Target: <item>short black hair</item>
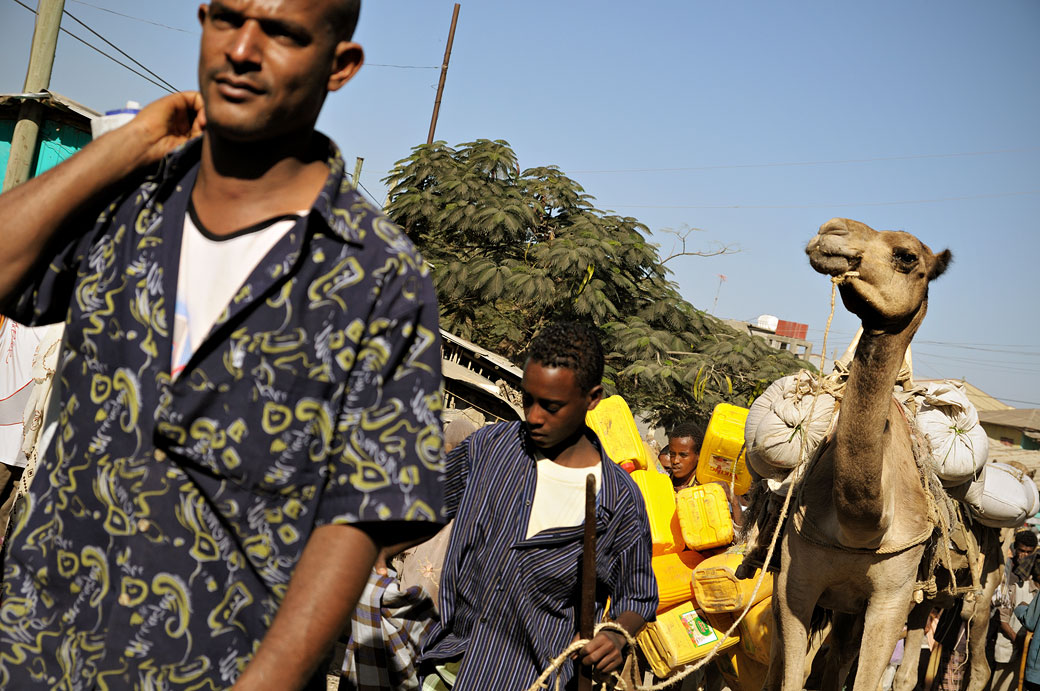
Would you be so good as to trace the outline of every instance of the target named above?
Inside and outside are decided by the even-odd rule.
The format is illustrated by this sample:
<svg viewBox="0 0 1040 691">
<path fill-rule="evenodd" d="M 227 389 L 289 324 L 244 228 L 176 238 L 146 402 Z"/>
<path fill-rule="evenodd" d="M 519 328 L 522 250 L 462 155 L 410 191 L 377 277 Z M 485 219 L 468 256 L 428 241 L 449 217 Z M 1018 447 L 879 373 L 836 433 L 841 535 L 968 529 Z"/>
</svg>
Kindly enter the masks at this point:
<svg viewBox="0 0 1040 691">
<path fill-rule="evenodd" d="M 1038 536 L 1032 531 L 1027 529 L 1019 531 L 1015 535 L 1014 543 L 1018 545 L 1035 548 L 1038 546 Z"/>
<path fill-rule="evenodd" d="M 532 341 L 527 352 L 527 361 L 538 363 L 546 367 L 563 367 L 574 371 L 578 384 L 585 393 L 602 383 L 604 367 L 604 353 L 596 328 L 591 325 L 573 322 L 558 322 L 545 327 Z"/>
<path fill-rule="evenodd" d="M 337 40 L 351 40 L 358 22 L 360 10 L 361 0 L 333 0 L 330 12 L 330 22 Z"/>
<path fill-rule="evenodd" d="M 688 437 L 693 438 L 698 448 L 703 443 L 705 435 L 703 427 L 693 420 L 686 420 L 676 424 L 668 433 L 668 438 L 679 438 Z"/>
</svg>

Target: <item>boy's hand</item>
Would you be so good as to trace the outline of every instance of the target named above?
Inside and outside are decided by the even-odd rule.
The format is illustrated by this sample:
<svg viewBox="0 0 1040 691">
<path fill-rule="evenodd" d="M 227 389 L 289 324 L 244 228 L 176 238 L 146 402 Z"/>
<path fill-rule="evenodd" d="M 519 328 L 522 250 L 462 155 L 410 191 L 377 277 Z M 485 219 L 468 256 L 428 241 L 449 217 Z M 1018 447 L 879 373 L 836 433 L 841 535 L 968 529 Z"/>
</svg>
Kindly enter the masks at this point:
<svg viewBox="0 0 1040 691">
<path fill-rule="evenodd" d="M 592 666 L 601 673 L 608 673 L 620 667 L 623 661 L 622 651 L 625 644 L 624 638 L 618 633 L 607 631 L 601 631 L 579 652 L 579 659 L 582 664 Z"/>
</svg>

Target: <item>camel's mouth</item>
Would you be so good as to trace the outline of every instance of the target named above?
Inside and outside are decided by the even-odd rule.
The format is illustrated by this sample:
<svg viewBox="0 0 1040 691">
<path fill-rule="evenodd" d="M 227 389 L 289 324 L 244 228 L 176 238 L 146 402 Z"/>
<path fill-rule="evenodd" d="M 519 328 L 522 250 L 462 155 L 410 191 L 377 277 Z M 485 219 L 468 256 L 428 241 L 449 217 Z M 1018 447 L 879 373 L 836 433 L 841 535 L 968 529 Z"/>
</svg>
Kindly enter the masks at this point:
<svg viewBox="0 0 1040 691">
<path fill-rule="evenodd" d="M 857 271 L 862 259 L 861 254 L 844 251 L 825 251 L 818 247 L 811 247 L 807 250 L 811 267 L 818 272 L 833 276 L 839 276 L 851 271 Z"/>
</svg>

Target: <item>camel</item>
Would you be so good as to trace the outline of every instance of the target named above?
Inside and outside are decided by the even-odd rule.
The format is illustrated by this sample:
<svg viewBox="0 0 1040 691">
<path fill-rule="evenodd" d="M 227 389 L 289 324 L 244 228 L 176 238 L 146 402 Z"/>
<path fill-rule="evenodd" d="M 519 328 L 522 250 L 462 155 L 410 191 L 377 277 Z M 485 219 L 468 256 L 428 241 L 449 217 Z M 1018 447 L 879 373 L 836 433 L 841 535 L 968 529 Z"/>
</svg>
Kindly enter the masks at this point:
<svg viewBox="0 0 1040 691">
<path fill-rule="evenodd" d="M 810 618 L 817 605 L 840 614 L 861 615 L 864 621 L 854 691 L 875 691 L 909 614 L 920 561 L 935 525 L 934 512 L 915 461 L 909 424 L 891 394 L 907 348 L 925 316 L 929 282 L 943 273 L 952 258 L 948 249 L 936 254 L 911 234 L 895 231 L 877 231 L 855 220 L 836 218 L 826 222 L 805 249 L 814 270 L 838 278 L 842 303 L 862 321 L 863 333 L 852 361 L 836 427 L 806 472 L 783 537 L 780 569 L 774 594 L 774 616 L 777 623 L 768 688 L 795 691 L 802 688 Z"/>
</svg>

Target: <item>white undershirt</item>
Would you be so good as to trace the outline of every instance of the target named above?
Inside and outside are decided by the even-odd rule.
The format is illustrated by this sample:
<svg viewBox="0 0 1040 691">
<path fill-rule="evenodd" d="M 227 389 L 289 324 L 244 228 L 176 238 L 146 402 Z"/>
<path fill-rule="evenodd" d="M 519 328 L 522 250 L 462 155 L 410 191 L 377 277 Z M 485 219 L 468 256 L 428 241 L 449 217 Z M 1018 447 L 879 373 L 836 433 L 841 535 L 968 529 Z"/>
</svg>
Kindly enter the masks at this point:
<svg viewBox="0 0 1040 691">
<path fill-rule="evenodd" d="M 248 277 L 274 246 L 295 224 L 299 217 L 295 215 L 279 217 L 227 236 L 218 237 L 200 229 L 192 208 L 185 214 L 179 266 L 173 336 L 172 374 L 175 378 L 183 369 Z"/>
<path fill-rule="evenodd" d="M 602 480 L 602 468 L 600 463 L 589 467 L 573 468 L 560 465 L 546 458 L 538 458 L 537 463 L 537 474 L 536 487 L 526 537 L 529 538 L 543 531 L 557 528 L 581 525 L 585 518 L 586 478 L 590 473 L 595 476 L 597 494 Z"/>
</svg>

